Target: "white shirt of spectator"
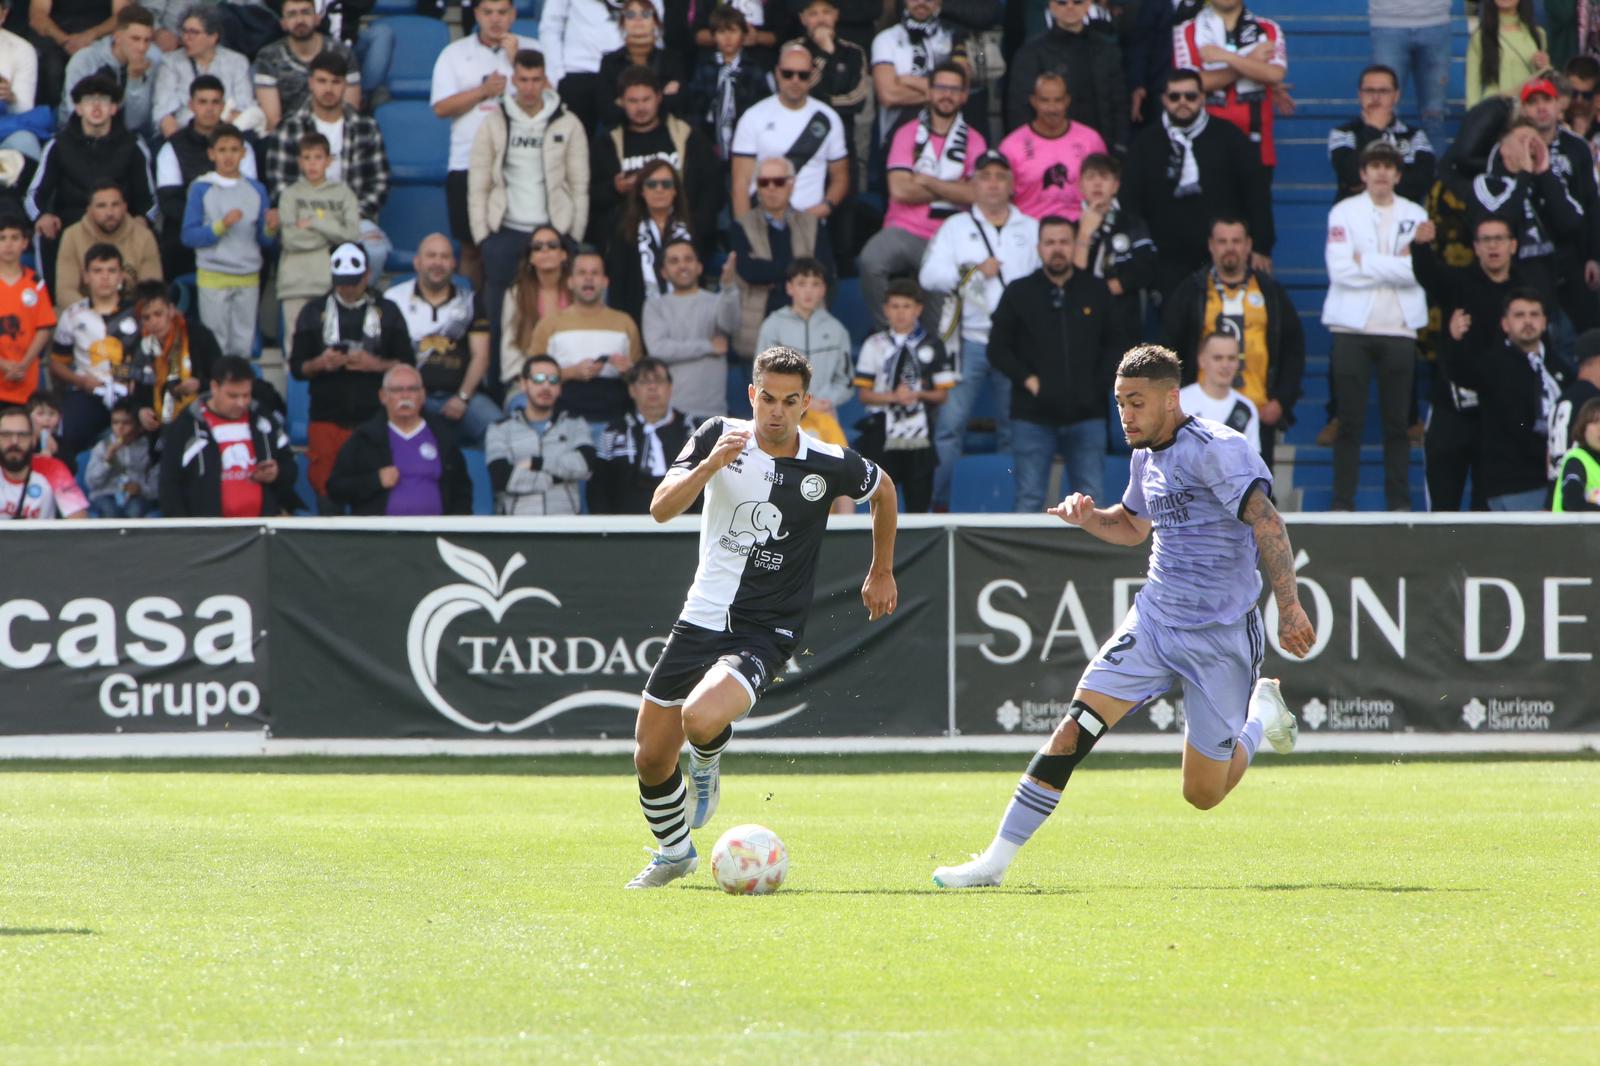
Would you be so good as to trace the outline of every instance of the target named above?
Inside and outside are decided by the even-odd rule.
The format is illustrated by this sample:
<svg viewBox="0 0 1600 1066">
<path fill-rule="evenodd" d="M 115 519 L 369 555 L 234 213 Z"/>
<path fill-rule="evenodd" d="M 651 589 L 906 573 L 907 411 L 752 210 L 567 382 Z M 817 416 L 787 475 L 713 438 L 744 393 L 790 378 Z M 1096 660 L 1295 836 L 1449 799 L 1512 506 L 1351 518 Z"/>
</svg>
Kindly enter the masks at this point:
<svg viewBox="0 0 1600 1066">
<path fill-rule="evenodd" d="M 543 157 L 543 147 L 548 121 L 560 97 L 546 89 L 540 111 L 530 118 L 511 96 L 505 102 L 505 112 L 509 117 L 504 168 L 508 207 L 502 224 L 514 230 L 529 232 L 538 224 L 549 220 Z"/>
<path fill-rule="evenodd" d="M 37 83 L 37 56 L 34 46 L 21 36 L 0 29 L 0 74 L 10 83 L 15 99 L 9 106 L 9 114 L 19 114 L 34 108 Z"/>
<path fill-rule="evenodd" d="M 555 331 L 549 338 L 548 354 L 564 367 L 592 361 L 597 357 L 617 353 L 633 356 L 627 333 L 619 330 L 581 328 Z M 604 379 L 616 379 L 622 376 L 614 365 L 607 363 L 598 376 Z"/>
<path fill-rule="evenodd" d="M 342 117 L 334 122 L 326 122 L 312 115 L 316 130 L 328 139 L 330 147 L 330 157 L 325 176 L 328 181 L 343 181 L 342 165 L 345 134 L 345 122 Z"/>
<path fill-rule="evenodd" d="M 175 151 L 171 144 L 163 144 L 156 156 L 156 185 L 158 189 L 186 185 L 179 161 Z M 258 180 L 256 158 L 253 148 L 246 142 L 241 167 L 241 174 L 247 178 Z"/>
<path fill-rule="evenodd" d="M 898 75 L 931 77 L 933 68 L 950 57 L 956 43 L 948 24 L 941 20 L 939 30 L 925 39 L 924 43 L 927 57 L 925 68 L 917 60 L 917 51 L 912 44 L 908 31 L 903 24 L 898 23 L 880 32 L 873 38 L 870 59 L 871 66 L 890 65 Z M 880 109 L 878 118 L 880 137 L 886 141 L 889 135 L 900 123 L 902 116 L 918 109 L 901 107 L 885 107 Z"/>
<path fill-rule="evenodd" d="M 419 369 L 439 348 L 447 348 L 468 332 L 474 317 L 475 299 L 472 288 L 452 283 L 453 294 L 445 303 L 436 307 L 417 293 L 416 278 L 391 286 L 383 295 L 398 308 L 405 320 L 416 355 Z"/>
<path fill-rule="evenodd" d="M 623 47 L 623 35 L 616 16 L 622 4 L 618 0 L 546 0 L 540 13 L 539 36 L 544 43 L 543 53 L 546 60 L 546 73 L 552 85 L 558 86 L 567 73 L 597 73 L 604 55 Z M 666 19 L 663 0 L 653 0 L 659 20 L 664 23 Z"/>
<path fill-rule="evenodd" d="M 969 288 L 962 299 L 961 339 L 987 345 L 990 336 L 992 312 L 997 308 L 1006 285 L 1035 272 L 1041 265 L 1038 255 L 1038 222 L 1013 205 L 1005 222 L 997 230 L 976 206 L 947 218 L 927 246 L 919 273 L 919 283 L 928 291 L 952 294 L 967 270 L 993 256 L 1000 263 L 1000 271 L 994 279 L 975 275 L 982 283 L 981 290 L 969 279 Z"/>
<path fill-rule="evenodd" d="M 1221 399 L 1216 399 L 1208 395 L 1197 381 L 1180 389 L 1180 404 L 1184 413 L 1220 423 L 1244 435 L 1253 449 L 1260 453 L 1260 425 L 1258 409 L 1250 399 L 1236 389 L 1230 389 L 1229 395 Z"/>
<path fill-rule="evenodd" d="M 479 35 L 475 33 L 455 41 L 442 50 L 434 65 L 429 103 L 435 105 L 447 98 L 480 85 L 495 72 L 503 75 L 509 84 L 513 71 L 511 59 L 504 48 L 490 48 L 484 45 Z M 451 120 L 450 150 L 448 168 L 451 172 L 468 170 L 472 144 L 478 129 L 487 113 L 500 105 L 499 98 L 490 98 Z M 517 34 L 518 49 L 539 49 L 539 41 Z"/>
<path fill-rule="evenodd" d="M 830 127 L 819 150 L 798 170 L 791 197 L 791 207 L 799 213 L 822 203 L 826 190 L 828 164 L 847 158 L 843 125 L 836 112 L 829 106 L 809 97 L 801 108 L 792 110 L 782 104 L 779 97 L 774 94 L 751 106 L 740 119 L 734 135 L 732 147 L 734 155 L 751 157 L 757 160 L 787 155 L 790 149 L 802 136 L 813 119 L 820 116 Z M 755 168 L 753 168 L 749 195 L 755 199 Z"/>
</svg>

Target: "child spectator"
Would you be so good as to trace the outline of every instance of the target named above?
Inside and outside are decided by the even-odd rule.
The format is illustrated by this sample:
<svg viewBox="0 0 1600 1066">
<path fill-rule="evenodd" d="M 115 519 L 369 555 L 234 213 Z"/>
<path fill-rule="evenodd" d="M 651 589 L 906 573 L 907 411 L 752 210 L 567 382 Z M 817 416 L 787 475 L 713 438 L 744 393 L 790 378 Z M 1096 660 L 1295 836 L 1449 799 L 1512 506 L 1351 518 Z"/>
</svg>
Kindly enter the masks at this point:
<svg viewBox="0 0 1600 1066">
<path fill-rule="evenodd" d="M 30 227 L 20 215 L 0 218 L 0 322 L 15 323 L 11 328 L 0 330 L 0 406 L 27 404 L 35 394 L 39 378 L 39 362 L 56 322 L 53 306 L 45 286 L 21 260 L 30 240 Z M 53 439 L 49 452 L 40 446 L 39 454 L 53 454 Z"/>
<path fill-rule="evenodd" d="M 196 180 L 189 190 L 182 233 L 184 245 L 196 250 L 200 319 L 216 334 L 224 354 L 248 358 L 253 354 L 257 336 L 260 272 L 264 262 L 263 249 L 274 243 L 278 229 L 277 211 L 271 207 L 264 185 L 240 174 L 245 148 L 244 136 L 237 128 L 224 124 L 214 132 L 208 155 L 215 169 Z"/>
<path fill-rule="evenodd" d="M 1569 451 L 1561 457 L 1551 509 L 1557 513 L 1600 512 L 1600 399 L 1591 399 L 1580 408 L 1573 426 L 1574 443 Z"/>
<path fill-rule="evenodd" d="M 715 133 L 712 143 L 718 159 L 726 163 L 732 158 L 732 138 L 738 119 L 747 108 L 772 93 L 771 76 L 745 53 L 744 45 L 749 33 L 749 23 L 735 6 L 724 4 L 713 8 L 707 25 L 715 48 L 695 69 L 688 93 L 690 119 Z"/>
<path fill-rule="evenodd" d="M 896 279 L 889 284 L 883 310 L 889 329 L 869 336 L 858 354 L 854 380 L 861 401 L 873 409 L 873 423 L 857 442 L 857 451 L 878 461 L 904 493 L 907 513 L 927 512 L 930 506 L 936 461 L 929 408 L 941 404 L 958 377 L 941 341 L 924 330 L 919 321 L 923 311 L 922 290 L 912 279 Z"/>
<path fill-rule="evenodd" d="M 301 136 L 298 147 L 298 179 L 281 191 L 279 198 L 279 223 L 282 243 L 277 280 L 277 293 L 286 329 L 291 330 L 298 321 L 300 311 L 309 300 L 323 297 L 332 285 L 329 263 L 332 250 L 343 243 L 361 241 L 359 204 L 353 190 L 342 182 L 326 178 L 332 155 L 328 139 L 318 131 Z"/>
<path fill-rule="evenodd" d="M 1185 413 L 1221 423 L 1244 435 L 1255 450 L 1260 452 L 1259 415 L 1254 402 L 1233 387 L 1243 365 L 1239 341 L 1233 334 L 1223 331 L 1209 333 L 1203 340 L 1197 358 L 1198 380 L 1180 389 L 1180 405 Z"/>
<path fill-rule="evenodd" d="M 96 518 L 143 518 L 154 508 L 158 497 L 157 467 L 153 464 L 150 441 L 143 433 L 131 402 L 124 399 L 114 406 L 110 415 L 111 429 L 92 449 L 85 479 L 90 505 L 90 516 Z"/>
<path fill-rule="evenodd" d="M 170 424 L 192 404 L 211 377 L 212 368 L 222 356 L 215 337 L 201 322 L 189 319 L 176 307 L 166 286 L 157 280 L 139 283 L 132 294 L 140 325 L 140 362 L 149 368 L 150 387 L 147 396 L 136 396 L 141 425 L 148 433 Z"/>
<path fill-rule="evenodd" d="M 674 406 L 689 415 L 694 425 L 727 412 L 726 394 L 728 334 L 718 329 L 720 297 L 699 287 L 702 265 L 691 240 L 682 237 L 669 240 L 662 251 L 662 271 L 672 290 L 666 297 L 645 301 L 642 330 L 645 349 L 657 360 L 674 368 L 667 380 L 671 383 Z"/>
<path fill-rule="evenodd" d="M 59 450 L 59 431 L 61 423 L 60 403 L 52 392 L 36 391 L 26 405 L 33 428 L 36 455 L 54 458 Z"/>
<path fill-rule="evenodd" d="M 824 307 L 827 291 L 826 269 L 816 258 L 796 258 L 787 271 L 786 289 L 790 303 L 771 314 L 762 323 L 755 348 L 756 355 L 774 345 L 789 346 L 807 356 L 813 366 L 807 417 L 812 427 L 805 430 L 828 441 L 843 437 L 836 410 L 856 396 L 852 384 L 851 343 L 847 328 Z"/>
<path fill-rule="evenodd" d="M 124 266 L 120 252 L 110 244 L 91 246 L 84 260 L 85 297 L 63 308 L 55 334 L 50 372 L 61 388 L 61 425 L 59 457 L 69 465 L 109 427 L 109 408 L 129 395 L 139 333 L 137 318 L 129 301 L 123 296 Z"/>
<path fill-rule="evenodd" d="M 1074 250 L 1074 265 L 1107 282 L 1125 337 L 1139 336 L 1141 322 L 1143 291 L 1155 287 L 1159 254 L 1144 221 L 1124 208 L 1118 198 L 1121 187 L 1121 163 L 1113 156 L 1097 152 L 1084 159 L 1079 173 L 1082 204 L 1079 233 Z"/>
</svg>

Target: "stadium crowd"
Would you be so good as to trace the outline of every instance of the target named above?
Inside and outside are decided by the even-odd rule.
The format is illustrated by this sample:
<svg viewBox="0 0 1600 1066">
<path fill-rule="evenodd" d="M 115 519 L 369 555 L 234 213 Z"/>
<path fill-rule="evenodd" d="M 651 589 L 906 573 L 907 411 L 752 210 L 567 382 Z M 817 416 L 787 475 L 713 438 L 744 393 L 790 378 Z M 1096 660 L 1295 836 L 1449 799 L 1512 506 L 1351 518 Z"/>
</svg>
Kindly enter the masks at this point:
<svg viewBox="0 0 1600 1066">
<path fill-rule="evenodd" d="M 509 0 L 462 3 L 461 34 L 433 60 L 429 105 L 448 124 L 447 230 L 420 240 L 408 268 L 390 274 L 394 243 L 379 223 L 392 175 L 381 125 L 399 42 L 368 0 L 212 3 L 34 0 L 0 11 L 0 510 L 9 518 L 472 513 L 467 455 L 479 453 L 500 514 L 644 513 L 655 485 L 700 420 L 747 410 L 750 359 L 771 343 L 799 348 L 815 366 L 807 431 L 878 459 L 913 510 L 946 510 L 976 411 L 1014 468 L 1016 509 L 1040 511 L 1059 459 L 1063 490 L 1104 495 L 1103 469 L 1119 435 L 1109 393 L 1118 356 L 1139 339 L 1167 342 L 1187 366 L 1184 407 L 1245 432 L 1269 464 L 1304 407 L 1307 331 L 1273 265 L 1274 118 L 1295 111 L 1283 27 L 1237 0 L 732 0 L 546 0 L 534 23 Z M 1334 509 L 1355 508 L 1369 395 L 1376 378 L 1387 506 L 1409 510 L 1411 449 L 1421 440 L 1432 509 L 1600 510 L 1600 26 L 1588 3 L 1549 5 L 1551 25 L 1536 25 L 1532 0 L 1482 0 L 1467 48 L 1467 111 L 1447 144 L 1445 88 L 1453 28 L 1450 0 L 1369 0 L 1373 63 L 1349 70 L 1350 118 L 1328 131 L 1327 292 L 1320 319 L 1332 337 L 1324 445 L 1332 447 Z M 310 399 L 303 452 L 290 445 L 285 395 L 257 371 L 273 340 Z M 842 278 L 857 278 L 875 332 L 855 339 L 830 309 Z M 1405 93 L 1415 93 L 1419 126 L 1399 117 Z M 421 0 L 419 13 L 444 18 L 443 0 Z"/>
</svg>

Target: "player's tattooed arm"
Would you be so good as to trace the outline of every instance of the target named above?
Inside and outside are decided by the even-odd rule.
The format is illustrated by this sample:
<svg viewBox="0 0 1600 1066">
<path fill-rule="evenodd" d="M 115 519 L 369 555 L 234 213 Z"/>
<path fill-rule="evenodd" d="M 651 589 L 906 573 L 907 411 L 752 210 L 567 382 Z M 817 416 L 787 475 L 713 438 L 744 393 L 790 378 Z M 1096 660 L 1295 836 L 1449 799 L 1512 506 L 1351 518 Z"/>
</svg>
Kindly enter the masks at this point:
<svg viewBox="0 0 1600 1066">
<path fill-rule="evenodd" d="M 1258 485 L 1250 490 L 1239 517 L 1252 528 L 1262 564 L 1270 581 L 1279 611 L 1279 646 L 1286 651 L 1301 658 L 1310 651 L 1315 634 L 1299 602 L 1294 554 L 1283 520 L 1266 492 Z"/>
</svg>

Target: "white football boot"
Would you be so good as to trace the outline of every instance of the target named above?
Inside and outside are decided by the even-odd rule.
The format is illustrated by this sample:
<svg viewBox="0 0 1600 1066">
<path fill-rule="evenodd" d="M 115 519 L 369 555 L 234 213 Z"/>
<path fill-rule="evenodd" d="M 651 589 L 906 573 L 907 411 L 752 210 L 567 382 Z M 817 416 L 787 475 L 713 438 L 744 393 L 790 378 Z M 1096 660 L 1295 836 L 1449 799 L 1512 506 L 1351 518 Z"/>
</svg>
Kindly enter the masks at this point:
<svg viewBox="0 0 1600 1066">
<path fill-rule="evenodd" d="M 934 884 L 942 888 L 992 887 L 1001 885 L 1005 872 L 1005 867 L 993 861 L 986 854 L 974 856 L 972 860 L 961 865 L 940 867 L 933 872 L 932 879 Z"/>
<path fill-rule="evenodd" d="M 695 872 L 698 866 L 698 856 L 692 846 L 688 855 L 675 860 L 665 858 L 660 852 L 651 851 L 652 858 L 650 863 L 624 887 L 630 889 L 659 888 Z"/>
<path fill-rule="evenodd" d="M 1251 708 L 1263 724 L 1263 735 L 1276 753 L 1287 754 L 1293 751 L 1298 737 L 1298 722 L 1287 706 L 1281 692 L 1279 679 L 1261 678 L 1256 684 L 1251 700 Z"/>
</svg>

